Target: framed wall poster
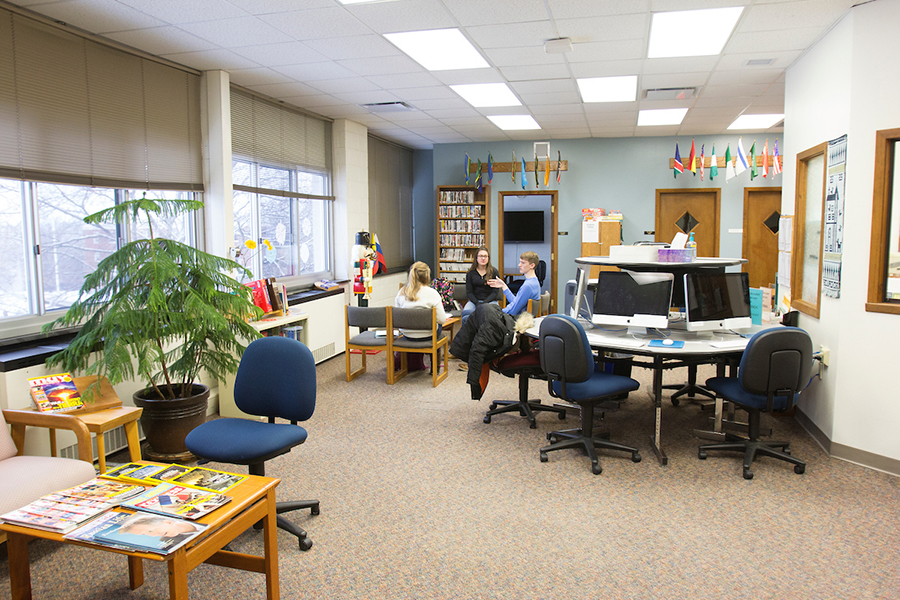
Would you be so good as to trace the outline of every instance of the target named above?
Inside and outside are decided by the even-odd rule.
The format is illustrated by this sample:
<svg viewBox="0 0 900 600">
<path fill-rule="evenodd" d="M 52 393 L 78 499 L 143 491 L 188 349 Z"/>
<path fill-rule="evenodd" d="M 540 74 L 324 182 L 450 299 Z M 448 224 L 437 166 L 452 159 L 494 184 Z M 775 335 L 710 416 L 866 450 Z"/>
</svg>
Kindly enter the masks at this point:
<svg viewBox="0 0 900 600">
<path fill-rule="evenodd" d="M 824 204 L 822 279 L 823 291 L 827 297 L 840 298 L 842 251 L 843 227 L 847 141 L 847 134 L 828 142 L 827 159 L 826 194 Z"/>
</svg>

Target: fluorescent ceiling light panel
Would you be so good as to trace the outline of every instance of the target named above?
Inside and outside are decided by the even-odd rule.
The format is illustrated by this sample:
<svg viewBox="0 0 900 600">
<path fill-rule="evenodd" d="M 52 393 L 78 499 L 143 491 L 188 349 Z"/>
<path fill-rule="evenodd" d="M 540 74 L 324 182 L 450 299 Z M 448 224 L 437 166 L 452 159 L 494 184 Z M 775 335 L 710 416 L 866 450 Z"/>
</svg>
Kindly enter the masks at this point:
<svg viewBox="0 0 900 600">
<path fill-rule="evenodd" d="M 446 29 L 392 33 L 384 34 L 385 38 L 429 71 L 484 68 L 489 68 L 488 64 L 478 51 L 458 29 Z"/>
<path fill-rule="evenodd" d="M 676 109 L 666 109 L 644 110 L 639 111 L 638 121 L 637 126 L 680 125 L 688 110 L 687 108 L 678 108 Z"/>
<path fill-rule="evenodd" d="M 729 38 L 743 10 L 743 7 L 723 8 L 653 13 L 648 49 L 648 58 L 658 58 L 717 55 L 721 52 Z"/>
<path fill-rule="evenodd" d="M 637 76 L 618 76 L 616 77 L 602 77 L 577 79 L 578 86 L 584 103 L 595 102 L 632 102 L 637 100 Z"/>
<path fill-rule="evenodd" d="M 755 114 L 751 115 L 741 115 L 727 128 L 738 130 L 768 129 L 784 119 L 784 114 Z"/>
<path fill-rule="evenodd" d="M 505 83 L 488 83 L 486 84 L 472 84 L 450 85 L 450 88 L 474 107 L 494 107 L 521 106 L 521 103 Z"/>
<path fill-rule="evenodd" d="M 531 115 L 495 115 L 487 117 L 502 130 L 528 130 L 541 129 L 539 125 Z"/>
</svg>

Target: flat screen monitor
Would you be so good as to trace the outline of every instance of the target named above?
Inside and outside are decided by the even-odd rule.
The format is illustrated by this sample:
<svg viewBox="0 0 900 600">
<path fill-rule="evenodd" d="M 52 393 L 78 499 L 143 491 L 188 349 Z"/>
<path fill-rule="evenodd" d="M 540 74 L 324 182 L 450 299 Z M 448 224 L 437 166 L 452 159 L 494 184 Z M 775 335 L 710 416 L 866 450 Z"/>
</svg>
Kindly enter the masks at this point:
<svg viewBox="0 0 900 600">
<path fill-rule="evenodd" d="M 504 211 L 504 242 L 527 242 L 532 243 L 544 241 L 544 211 Z"/>
<path fill-rule="evenodd" d="M 635 272 L 624 270 L 619 272 L 601 271 L 595 288 L 592 319 L 594 325 L 622 325 L 630 327 L 661 328 L 668 328 L 668 317 L 674 284 L 674 276 L 670 273 L 646 272 Z"/>
<path fill-rule="evenodd" d="M 686 330 L 691 331 L 705 331 L 747 328 L 752 326 L 749 287 L 749 275 L 745 273 L 714 273 L 695 272 L 683 274 L 686 305 Z"/>
</svg>

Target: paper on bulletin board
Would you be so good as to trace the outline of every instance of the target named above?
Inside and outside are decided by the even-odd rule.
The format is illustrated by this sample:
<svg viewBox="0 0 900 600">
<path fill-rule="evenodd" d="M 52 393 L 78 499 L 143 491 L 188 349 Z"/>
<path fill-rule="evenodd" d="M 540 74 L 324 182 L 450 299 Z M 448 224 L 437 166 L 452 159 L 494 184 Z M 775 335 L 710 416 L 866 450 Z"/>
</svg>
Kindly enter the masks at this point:
<svg viewBox="0 0 900 600">
<path fill-rule="evenodd" d="M 600 223 L 597 221 L 582 221 L 582 243 L 599 243 L 599 236 L 600 238 L 599 229 Z"/>
</svg>

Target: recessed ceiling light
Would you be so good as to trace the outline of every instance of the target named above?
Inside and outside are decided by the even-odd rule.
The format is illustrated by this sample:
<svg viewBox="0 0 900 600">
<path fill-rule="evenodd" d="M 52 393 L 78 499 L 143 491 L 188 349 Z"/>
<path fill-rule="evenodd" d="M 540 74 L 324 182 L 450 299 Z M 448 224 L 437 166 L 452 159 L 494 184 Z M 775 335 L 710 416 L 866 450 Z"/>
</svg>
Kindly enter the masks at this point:
<svg viewBox="0 0 900 600">
<path fill-rule="evenodd" d="M 577 81 L 583 102 L 625 102 L 636 101 L 637 91 L 637 76 L 618 76 L 616 77 L 602 77 L 577 79 Z"/>
<path fill-rule="evenodd" d="M 488 83 L 486 84 L 473 84 L 451 85 L 449 87 L 474 107 L 492 107 L 521 106 L 521 103 L 505 83 Z"/>
<path fill-rule="evenodd" d="M 385 38 L 429 71 L 483 68 L 490 66 L 478 51 L 458 29 L 446 29 L 404 32 L 384 34 Z"/>
<path fill-rule="evenodd" d="M 675 109 L 665 109 L 643 110 L 639 111 L 638 121 L 637 126 L 644 126 L 677 125 L 681 123 L 688 110 L 687 108 L 677 108 Z"/>
<path fill-rule="evenodd" d="M 743 10 L 743 7 L 722 8 L 654 13 L 652 18 L 648 54 L 648 58 L 656 58 L 715 55 L 720 53 L 731 34 Z"/>
<path fill-rule="evenodd" d="M 541 129 L 539 125 L 531 115 L 495 115 L 487 117 L 502 130 L 526 130 Z"/>
<path fill-rule="evenodd" d="M 727 129 L 743 130 L 762 129 L 768 129 L 784 119 L 784 114 L 754 114 L 750 115 L 740 115 Z"/>
</svg>

